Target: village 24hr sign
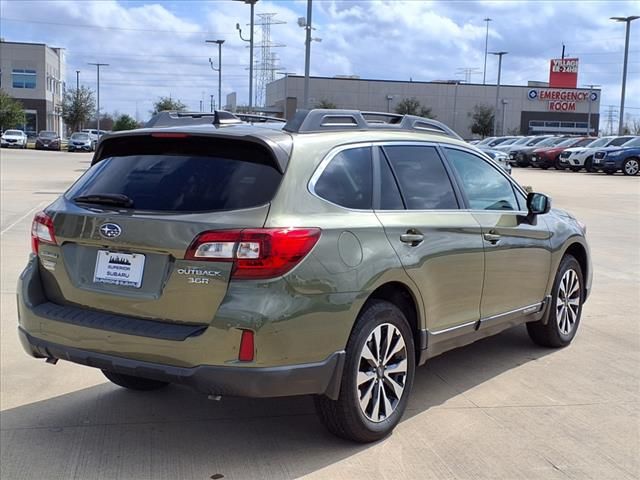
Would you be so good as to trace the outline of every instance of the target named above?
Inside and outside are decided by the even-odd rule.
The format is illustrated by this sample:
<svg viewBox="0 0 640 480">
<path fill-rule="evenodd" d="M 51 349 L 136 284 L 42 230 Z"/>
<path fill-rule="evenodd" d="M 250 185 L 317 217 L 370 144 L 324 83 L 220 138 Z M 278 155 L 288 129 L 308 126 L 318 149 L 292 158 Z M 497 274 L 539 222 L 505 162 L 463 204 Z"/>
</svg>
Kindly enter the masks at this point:
<svg viewBox="0 0 640 480">
<path fill-rule="evenodd" d="M 577 103 L 591 101 L 593 102 L 597 100 L 598 96 L 597 92 L 576 90 L 560 89 L 530 89 L 528 93 L 529 100 L 534 101 L 542 101 L 547 102 L 547 109 L 550 111 L 576 111 L 576 107 Z"/>
</svg>

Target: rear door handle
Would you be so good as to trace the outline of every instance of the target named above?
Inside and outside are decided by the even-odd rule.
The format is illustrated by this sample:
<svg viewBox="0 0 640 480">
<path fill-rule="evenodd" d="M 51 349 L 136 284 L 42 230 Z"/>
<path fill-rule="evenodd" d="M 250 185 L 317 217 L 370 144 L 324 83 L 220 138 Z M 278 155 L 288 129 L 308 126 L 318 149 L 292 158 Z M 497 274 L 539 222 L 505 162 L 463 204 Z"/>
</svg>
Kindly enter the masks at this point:
<svg viewBox="0 0 640 480">
<path fill-rule="evenodd" d="M 408 243 L 412 245 L 410 246 L 415 246 L 422 242 L 424 239 L 424 235 L 423 235 L 419 233 L 411 232 L 407 232 L 409 233 L 401 234 L 400 236 L 400 240 L 404 243 Z"/>
<path fill-rule="evenodd" d="M 495 244 L 499 242 L 501 238 L 501 235 L 494 233 L 485 233 L 483 236 L 486 241 L 492 244 Z"/>
</svg>

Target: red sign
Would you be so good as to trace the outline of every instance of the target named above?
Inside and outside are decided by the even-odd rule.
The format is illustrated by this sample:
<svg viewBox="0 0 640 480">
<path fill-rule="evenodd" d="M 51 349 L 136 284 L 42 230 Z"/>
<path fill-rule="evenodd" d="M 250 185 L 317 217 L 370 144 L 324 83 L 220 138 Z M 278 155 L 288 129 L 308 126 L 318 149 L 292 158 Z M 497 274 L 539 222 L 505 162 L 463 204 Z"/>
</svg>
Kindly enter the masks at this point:
<svg viewBox="0 0 640 480">
<path fill-rule="evenodd" d="M 578 58 L 565 58 L 563 59 L 552 59 L 550 63 L 549 87 L 553 88 L 577 88 L 578 66 L 579 61 Z"/>
</svg>

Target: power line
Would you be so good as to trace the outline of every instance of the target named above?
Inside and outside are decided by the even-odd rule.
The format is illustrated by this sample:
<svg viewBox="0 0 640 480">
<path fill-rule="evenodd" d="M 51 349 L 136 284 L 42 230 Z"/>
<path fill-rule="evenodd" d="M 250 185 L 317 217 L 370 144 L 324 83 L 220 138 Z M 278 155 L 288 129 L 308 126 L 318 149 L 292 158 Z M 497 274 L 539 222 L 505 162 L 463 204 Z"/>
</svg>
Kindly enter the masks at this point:
<svg viewBox="0 0 640 480">
<path fill-rule="evenodd" d="M 150 29 L 135 28 L 121 27 L 107 26 L 96 24 L 84 24 L 72 23 L 56 22 L 33 20 L 11 18 L 3 17 L 1 21 L 6 21 L 20 23 L 40 24 L 70 27 L 115 30 L 160 33 L 185 33 L 196 34 L 219 35 L 230 35 L 233 33 L 227 32 L 214 32 L 198 30 L 195 31 L 191 30 L 172 30 Z"/>
</svg>

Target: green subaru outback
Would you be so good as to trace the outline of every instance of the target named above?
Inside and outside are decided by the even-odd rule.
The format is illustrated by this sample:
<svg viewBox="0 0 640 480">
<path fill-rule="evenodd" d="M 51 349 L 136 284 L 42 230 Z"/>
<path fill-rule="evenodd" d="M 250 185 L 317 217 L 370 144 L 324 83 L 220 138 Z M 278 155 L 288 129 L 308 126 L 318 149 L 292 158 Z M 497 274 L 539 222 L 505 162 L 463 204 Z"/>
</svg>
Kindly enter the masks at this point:
<svg viewBox="0 0 640 480">
<path fill-rule="evenodd" d="M 128 389 L 153 390 L 171 383 L 188 385 L 211 397 L 228 396 L 269 397 L 312 394 L 321 420 L 333 434 L 360 442 L 376 441 L 393 430 L 406 408 L 416 368 L 435 355 L 524 323 L 533 341 L 545 347 L 564 347 L 573 340 L 591 284 L 592 272 L 584 225 L 568 213 L 550 208 L 550 199 L 541 193 L 527 193 L 494 162 L 439 122 L 411 116 L 336 110 L 299 111 L 285 126 L 238 124 L 217 113 L 214 121 L 198 125 L 174 115 L 147 128 L 104 136 L 87 171 L 68 191 L 33 219 L 32 254 L 18 287 L 19 335 L 26 352 L 54 364 L 61 359 L 101 369 L 109 380 Z"/>
</svg>

